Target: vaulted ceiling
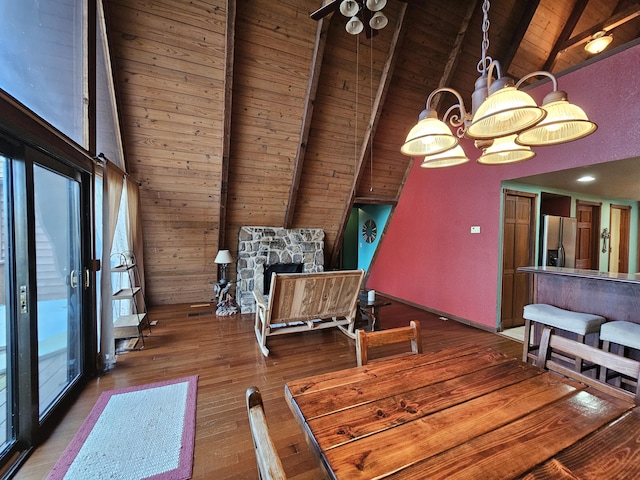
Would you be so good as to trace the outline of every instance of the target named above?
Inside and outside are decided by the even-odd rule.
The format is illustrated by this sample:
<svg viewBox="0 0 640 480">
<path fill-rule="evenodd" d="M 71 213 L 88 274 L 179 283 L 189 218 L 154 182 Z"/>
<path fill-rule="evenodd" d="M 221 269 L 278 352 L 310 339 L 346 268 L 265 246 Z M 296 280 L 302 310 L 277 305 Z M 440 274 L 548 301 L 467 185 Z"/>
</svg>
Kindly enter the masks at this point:
<svg viewBox="0 0 640 480">
<path fill-rule="evenodd" d="M 347 19 L 337 11 L 314 21 L 309 15 L 322 6 L 322 0 L 182 1 L 110 0 L 106 14 L 129 172 L 140 181 L 149 297 L 154 304 L 196 301 L 209 297 L 216 272 L 211 263 L 218 248 L 228 248 L 236 255 L 239 228 L 246 225 L 324 228 L 327 265 L 333 265 L 340 253 L 341 239 L 353 204 L 397 202 L 411 161 L 398 151 L 431 91 L 439 86 L 454 87 L 470 103 L 482 47 L 482 0 L 389 0 L 383 11 L 390 23 L 371 38 L 349 35 L 344 28 Z M 610 31 L 614 39 L 609 50 L 637 39 L 640 34 L 640 2 L 623 0 L 491 0 L 488 55 L 501 62 L 502 73 L 517 78 L 536 70 L 559 72 L 591 58 L 583 47 L 592 34 L 600 30 Z M 444 95 L 440 108 L 452 104 Z"/>
</svg>

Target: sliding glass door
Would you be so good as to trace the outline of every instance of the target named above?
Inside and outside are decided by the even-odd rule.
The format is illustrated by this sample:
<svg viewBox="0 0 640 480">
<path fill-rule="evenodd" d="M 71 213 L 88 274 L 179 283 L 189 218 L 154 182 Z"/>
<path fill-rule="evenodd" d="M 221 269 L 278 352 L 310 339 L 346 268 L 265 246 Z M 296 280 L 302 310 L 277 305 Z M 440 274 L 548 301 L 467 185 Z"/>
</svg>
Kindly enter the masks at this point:
<svg viewBox="0 0 640 480">
<path fill-rule="evenodd" d="M 81 264 L 80 207 L 80 185 L 78 181 L 35 164 L 33 173 L 34 181 L 36 256 L 38 365 L 40 419 L 44 416 L 55 401 L 80 375 L 81 346 L 80 341 L 83 274 Z"/>
<path fill-rule="evenodd" d="M 89 193 L 90 175 L 54 158 L 24 146 L 8 146 L 0 141 L 0 179 L 2 194 L 2 214 L 0 230 L 0 279 L 4 287 L 0 290 L 0 423 L 0 444 L 3 449 L 3 458 L 12 453 L 24 451 L 37 444 L 56 416 L 58 408 L 66 403 L 69 395 L 92 366 L 88 364 L 90 346 L 96 344 L 89 339 L 96 331 L 90 327 L 93 317 L 88 309 L 91 289 L 89 271 L 83 267 L 90 251 L 88 239 L 90 232 Z"/>
<path fill-rule="evenodd" d="M 12 417 L 13 411 L 11 390 L 8 386 L 11 378 L 10 371 L 11 362 L 9 360 L 11 353 L 10 330 L 11 320 L 6 293 L 8 289 L 7 282 L 10 271 L 7 261 L 9 255 L 7 234 L 9 230 L 8 217 L 7 213 L 8 185 L 6 173 L 8 159 L 0 155 L 0 201 L 2 205 L 0 212 L 1 217 L 0 226 L 0 281 L 3 285 L 0 289 L 0 423 L 0 447 L 3 451 L 13 439 Z"/>
</svg>

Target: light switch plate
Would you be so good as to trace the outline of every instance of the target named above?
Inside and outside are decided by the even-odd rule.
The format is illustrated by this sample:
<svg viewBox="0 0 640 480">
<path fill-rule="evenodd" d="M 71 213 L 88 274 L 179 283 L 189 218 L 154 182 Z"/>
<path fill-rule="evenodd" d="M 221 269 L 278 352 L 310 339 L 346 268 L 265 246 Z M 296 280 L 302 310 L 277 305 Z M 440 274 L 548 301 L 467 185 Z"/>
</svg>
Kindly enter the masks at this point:
<svg viewBox="0 0 640 480">
<path fill-rule="evenodd" d="M 479 234 L 480 232 L 480 226 L 471 226 L 470 232 L 473 234 Z"/>
</svg>

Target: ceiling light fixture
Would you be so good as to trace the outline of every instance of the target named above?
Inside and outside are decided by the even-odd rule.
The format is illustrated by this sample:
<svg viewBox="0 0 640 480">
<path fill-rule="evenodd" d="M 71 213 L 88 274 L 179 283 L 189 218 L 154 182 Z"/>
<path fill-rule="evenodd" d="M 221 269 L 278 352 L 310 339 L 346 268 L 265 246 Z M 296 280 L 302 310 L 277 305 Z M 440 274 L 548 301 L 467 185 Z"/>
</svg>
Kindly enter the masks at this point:
<svg viewBox="0 0 640 480">
<path fill-rule="evenodd" d="M 584 48 L 588 53 L 592 54 L 596 54 L 600 53 L 606 49 L 613 40 L 613 36 L 603 30 L 594 34 L 589 41 L 585 44 Z"/>
<path fill-rule="evenodd" d="M 594 181 L 595 181 L 595 177 L 590 175 L 584 175 L 586 176 L 579 177 L 577 180 L 578 182 L 587 183 Z"/>
<path fill-rule="evenodd" d="M 535 154 L 530 147 L 559 144 L 585 137 L 597 130 L 597 125 L 589 120 L 581 108 L 568 102 L 566 92 L 558 91 L 556 77 L 547 71 L 537 71 L 526 75 L 516 83 L 510 77 L 503 77 L 499 63 L 487 55 L 489 45 L 488 34 L 489 24 L 488 13 L 490 6 L 489 0 L 484 0 L 483 6 L 482 43 L 482 58 L 478 63 L 477 70 L 481 74 L 476 82 L 472 100 L 472 110 L 468 113 L 461 96 L 456 90 L 448 87 L 437 88 L 428 96 L 425 109 L 420 114 L 418 123 L 411 129 L 401 149 L 402 154 L 414 157 L 425 157 L 422 166 L 426 168 L 455 165 L 469 161 L 468 157 L 457 150 L 459 138 L 464 137 L 475 140 L 475 144 L 483 153 L 477 162 L 485 164 L 501 164 L 518 162 L 533 158 Z M 544 99 L 539 107 L 530 95 L 519 89 L 524 82 L 536 76 L 548 77 L 552 81 L 553 89 Z M 431 106 L 435 95 L 446 92 L 453 94 L 458 102 L 447 109 L 441 121 L 437 113 Z M 456 131 L 454 136 L 449 125 Z M 456 153 L 445 154 L 454 149 Z"/>
<path fill-rule="evenodd" d="M 352 35 L 356 35 L 362 32 L 364 28 L 363 19 L 368 22 L 369 27 L 374 30 L 379 30 L 384 28 L 388 23 L 388 19 L 381 10 L 386 6 L 387 0 L 343 0 L 340 4 L 339 9 L 342 15 L 349 19 L 345 26 L 345 30 Z"/>
</svg>

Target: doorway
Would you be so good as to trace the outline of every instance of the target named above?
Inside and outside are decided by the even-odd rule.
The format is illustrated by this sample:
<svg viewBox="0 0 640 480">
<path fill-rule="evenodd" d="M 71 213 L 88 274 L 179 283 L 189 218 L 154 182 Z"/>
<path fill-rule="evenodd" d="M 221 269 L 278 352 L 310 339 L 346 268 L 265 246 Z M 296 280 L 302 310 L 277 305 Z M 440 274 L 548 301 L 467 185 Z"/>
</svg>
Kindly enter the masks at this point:
<svg viewBox="0 0 640 480">
<path fill-rule="evenodd" d="M 504 194 L 502 272 L 502 291 L 500 325 L 501 330 L 523 326 L 525 321 L 522 316 L 524 306 L 529 302 L 530 294 L 529 277 L 527 273 L 517 271 L 519 267 L 534 265 L 535 251 L 535 216 L 537 195 L 529 193 L 506 190 Z"/>
<path fill-rule="evenodd" d="M 606 241 L 603 237 L 603 253 L 609 252 L 609 271 L 613 273 L 629 273 L 629 252 L 630 232 L 631 206 L 611 205 L 610 210 L 609 244 L 607 249 Z"/>
<path fill-rule="evenodd" d="M 580 269 L 586 269 L 599 270 L 599 253 L 598 249 L 600 233 L 601 204 L 596 202 L 591 202 L 576 200 L 576 207 L 577 228 L 576 251 L 576 257 L 575 268 Z"/>
</svg>

